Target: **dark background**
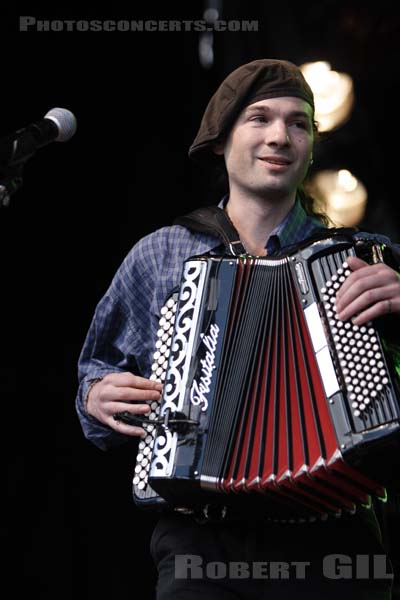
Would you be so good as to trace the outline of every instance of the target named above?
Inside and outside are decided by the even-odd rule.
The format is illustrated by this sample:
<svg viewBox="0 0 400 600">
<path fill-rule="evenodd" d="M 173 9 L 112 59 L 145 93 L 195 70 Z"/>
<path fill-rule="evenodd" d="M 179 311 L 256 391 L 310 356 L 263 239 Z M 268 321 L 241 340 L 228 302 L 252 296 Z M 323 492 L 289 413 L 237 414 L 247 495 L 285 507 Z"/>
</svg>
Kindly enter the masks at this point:
<svg viewBox="0 0 400 600">
<path fill-rule="evenodd" d="M 55 105 L 68 108 L 77 116 L 78 132 L 67 144 L 49 144 L 25 165 L 23 186 L 13 197 L 10 207 L 0 210 L 0 233 L 2 273 L 1 316 L 2 361 L 0 371 L 3 434 L 2 439 L 7 481 L 2 523 L 7 561 L 3 562 L 3 578 L 10 576 L 14 591 L 27 581 L 30 598 L 70 598 L 74 592 L 87 599 L 130 598 L 136 591 L 143 599 L 151 598 L 155 576 L 147 546 L 156 517 L 139 511 L 133 504 L 130 491 L 135 452 L 132 444 L 104 453 L 84 439 L 73 407 L 77 387 L 76 362 L 96 305 L 126 253 L 140 237 L 203 202 L 216 201 L 205 175 L 190 163 L 186 152 L 196 133 L 205 105 L 219 83 L 234 68 L 255 58 L 274 57 L 301 63 L 311 60 L 328 60 L 335 70 L 348 72 L 354 79 L 356 102 L 351 119 L 318 147 L 313 168 L 348 168 L 364 183 L 370 196 L 364 226 L 400 239 L 400 204 L 398 198 L 398 141 L 400 133 L 399 87 L 400 23 L 395 3 L 381 2 L 369 9 L 356 2 L 311 1 L 300 3 L 281 0 L 277 3 L 233 1 L 222 3 L 222 19 L 258 19 L 259 32 L 214 33 L 215 65 L 204 71 L 198 60 L 199 32 L 19 32 L 18 15 L 32 15 L 38 19 L 201 19 L 206 2 L 191 2 L 189 9 L 160 8 L 148 1 L 145 10 L 113 12 L 56 11 L 37 13 L 23 9 L 2 15 L 0 25 L 2 100 L 1 137 L 40 118 Z M 398 570 L 399 512 L 393 499 L 386 512 L 386 539 L 394 564 Z"/>
</svg>

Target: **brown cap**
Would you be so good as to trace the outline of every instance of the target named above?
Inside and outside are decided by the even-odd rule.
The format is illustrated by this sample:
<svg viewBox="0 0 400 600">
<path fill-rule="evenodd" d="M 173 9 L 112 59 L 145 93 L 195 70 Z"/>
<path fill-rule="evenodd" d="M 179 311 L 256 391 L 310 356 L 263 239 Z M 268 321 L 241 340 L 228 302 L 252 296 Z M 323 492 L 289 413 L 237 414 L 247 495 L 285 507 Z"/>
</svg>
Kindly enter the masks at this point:
<svg viewBox="0 0 400 600">
<path fill-rule="evenodd" d="M 189 157 L 201 163 L 210 164 L 214 163 L 217 158 L 211 147 L 227 134 L 242 110 L 247 106 L 262 99 L 287 96 L 299 97 L 311 105 L 314 114 L 314 103 L 313 92 L 304 77 L 299 67 L 288 61 L 273 59 L 261 59 L 242 65 L 227 76 L 211 99 L 206 109 L 197 135 L 189 150 Z"/>
</svg>

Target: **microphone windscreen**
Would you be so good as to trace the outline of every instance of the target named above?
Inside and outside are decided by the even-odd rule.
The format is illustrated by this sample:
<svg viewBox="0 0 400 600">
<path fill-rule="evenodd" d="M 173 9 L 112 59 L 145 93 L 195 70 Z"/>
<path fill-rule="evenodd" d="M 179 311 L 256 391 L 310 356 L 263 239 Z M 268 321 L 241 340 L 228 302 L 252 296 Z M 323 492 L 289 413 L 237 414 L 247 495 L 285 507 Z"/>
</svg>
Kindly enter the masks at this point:
<svg viewBox="0 0 400 600">
<path fill-rule="evenodd" d="M 62 108 L 53 108 L 46 114 L 44 118 L 52 120 L 56 125 L 58 129 L 59 133 L 55 139 L 55 141 L 63 142 L 68 140 L 75 134 L 77 127 L 77 122 L 74 114 L 70 111 L 66 109 Z"/>
</svg>

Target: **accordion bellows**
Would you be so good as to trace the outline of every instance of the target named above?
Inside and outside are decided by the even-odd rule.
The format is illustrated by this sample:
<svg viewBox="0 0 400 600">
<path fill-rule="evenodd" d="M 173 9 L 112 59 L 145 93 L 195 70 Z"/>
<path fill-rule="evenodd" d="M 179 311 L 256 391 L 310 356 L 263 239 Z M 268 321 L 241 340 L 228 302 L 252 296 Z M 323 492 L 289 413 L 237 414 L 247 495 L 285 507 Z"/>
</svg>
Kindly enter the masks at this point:
<svg viewBox="0 0 400 600">
<path fill-rule="evenodd" d="M 398 383 L 378 331 L 372 322 L 360 327 L 337 319 L 335 308 L 336 292 L 348 274 L 346 257 L 356 252 L 348 240 L 326 238 L 279 259 L 224 256 L 196 257 L 185 262 L 177 305 L 172 298 L 163 312 L 155 357 L 153 377 L 165 381 L 161 405 L 154 403 L 147 439 L 140 442 L 133 484 L 135 501 L 140 505 L 164 505 L 181 510 L 195 509 L 209 503 L 243 506 L 246 511 L 261 511 L 266 518 L 282 520 L 336 516 L 371 502 L 371 496 L 385 498 L 385 484 L 390 472 L 390 458 L 398 441 L 399 421 Z"/>
</svg>

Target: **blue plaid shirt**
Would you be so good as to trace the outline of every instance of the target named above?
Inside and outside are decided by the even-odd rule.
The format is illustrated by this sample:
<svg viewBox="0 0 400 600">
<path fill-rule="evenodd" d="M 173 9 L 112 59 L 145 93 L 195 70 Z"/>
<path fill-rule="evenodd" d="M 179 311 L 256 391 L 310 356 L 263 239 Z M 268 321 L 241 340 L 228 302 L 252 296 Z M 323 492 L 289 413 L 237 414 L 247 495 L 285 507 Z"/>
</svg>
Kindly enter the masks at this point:
<svg viewBox="0 0 400 600">
<path fill-rule="evenodd" d="M 216 236 L 191 231 L 178 225 L 162 228 L 141 239 L 131 250 L 116 273 L 109 288 L 97 307 L 82 350 L 78 365 L 79 387 L 76 402 L 77 411 L 86 438 L 103 450 L 131 439 L 102 424 L 85 411 L 84 401 L 91 380 L 103 377 L 108 373 L 129 371 L 147 378 L 151 375 L 152 356 L 154 351 L 160 311 L 166 299 L 180 283 L 183 263 L 188 257 L 211 251 L 216 252 L 221 251 L 221 241 Z M 298 200 L 286 217 L 271 233 L 266 243 L 267 254 L 271 255 L 285 246 L 297 243 L 309 236 L 316 227 L 322 227 L 320 222 L 306 214 Z"/>
</svg>

